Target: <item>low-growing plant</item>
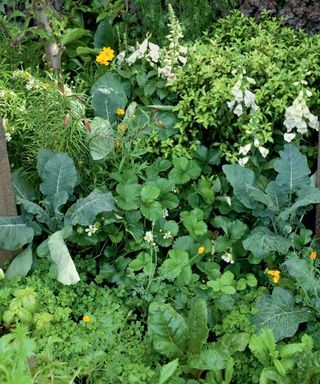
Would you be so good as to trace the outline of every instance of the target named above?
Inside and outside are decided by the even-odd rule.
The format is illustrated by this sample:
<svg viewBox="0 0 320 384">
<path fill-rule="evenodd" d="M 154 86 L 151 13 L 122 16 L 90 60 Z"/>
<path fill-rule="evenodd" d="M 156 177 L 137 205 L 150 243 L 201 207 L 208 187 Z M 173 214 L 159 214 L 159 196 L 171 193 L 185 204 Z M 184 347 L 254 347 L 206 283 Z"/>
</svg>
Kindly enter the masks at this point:
<svg viewBox="0 0 320 384">
<path fill-rule="evenodd" d="M 91 234 L 97 231 L 94 221 L 97 215 L 103 212 L 108 212 L 114 209 L 112 193 L 93 190 L 87 197 L 78 199 L 71 207 L 67 202 L 74 198 L 73 192 L 78 180 L 78 175 L 73 161 L 66 153 L 55 153 L 49 150 L 41 150 L 38 155 L 37 169 L 41 179 L 40 190 L 44 199 L 38 204 L 34 202 L 39 195 L 38 191 L 29 183 L 21 169 L 16 171 L 13 176 L 13 181 L 17 202 L 21 207 L 21 215 L 17 217 L 0 217 L 1 233 L 0 247 L 4 249 L 13 250 L 18 250 L 23 246 L 32 242 L 35 235 L 39 236 L 45 233 L 48 237 L 37 248 L 37 255 L 41 257 L 48 257 L 52 264 L 54 272 L 58 280 L 64 284 L 74 284 L 80 279 L 64 240 L 70 237 L 74 233 L 73 226 L 80 225 L 87 226 L 86 231 Z M 6 273 L 7 277 L 11 278 L 17 275 L 26 275 L 32 267 L 33 261 L 32 247 L 28 246 L 18 254 L 9 267 Z M 69 207 L 65 214 L 60 211 L 67 203 Z"/>
</svg>

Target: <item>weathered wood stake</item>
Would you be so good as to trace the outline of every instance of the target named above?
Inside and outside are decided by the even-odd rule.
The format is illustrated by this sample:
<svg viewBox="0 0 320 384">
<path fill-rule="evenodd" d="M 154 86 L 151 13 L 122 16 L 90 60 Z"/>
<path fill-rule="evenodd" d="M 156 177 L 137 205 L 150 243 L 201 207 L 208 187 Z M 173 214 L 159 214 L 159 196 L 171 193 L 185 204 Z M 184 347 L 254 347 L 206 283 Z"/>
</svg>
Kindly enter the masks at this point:
<svg viewBox="0 0 320 384">
<path fill-rule="evenodd" d="M 17 216 L 17 212 L 12 181 L 9 161 L 7 151 L 5 133 L 2 117 L 0 114 L 0 216 Z M 14 257 L 15 253 L 5 250 L 0 250 L 0 268 L 6 260 L 10 261 Z"/>
</svg>

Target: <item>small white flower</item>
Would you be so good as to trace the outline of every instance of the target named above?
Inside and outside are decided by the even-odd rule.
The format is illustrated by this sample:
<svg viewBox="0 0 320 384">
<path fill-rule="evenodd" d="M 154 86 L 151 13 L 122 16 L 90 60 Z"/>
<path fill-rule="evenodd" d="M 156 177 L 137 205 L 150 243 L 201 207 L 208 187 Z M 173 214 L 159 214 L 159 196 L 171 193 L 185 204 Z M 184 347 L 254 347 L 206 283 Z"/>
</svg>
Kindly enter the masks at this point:
<svg viewBox="0 0 320 384">
<path fill-rule="evenodd" d="M 0 268 L 0 280 L 3 280 L 5 277 L 4 271 Z"/>
<path fill-rule="evenodd" d="M 89 237 L 93 236 L 91 235 L 97 232 L 98 228 L 94 223 L 93 225 L 89 225 L 89 227 L 85 229 L 85 231 Z"/>
<path fill-rule="evenodd" d="M 268 156 L 269 150 L 266 148 L 261 146 L 261 147 L 258 148 L 260 153 L 261 153 L 262 157 L 266 158 L 267 154 Z"/>
<path fill-rule="evenodd" d="M 239 159 L 239 161 L 238 162 L 240 166 L 243 166 L 248 162 L 249 158 L 250 157 L 246 157 Z"/>
<path fill-rule="evenodd" d="M 5 138 L 6 142 L 7 142 L 11 141 L 12 137 L 11 133 L 7 132 L 5 134 Z"/>
<path fill-rule="evenodd" d="M 254 139 L 254 145 L 255 147 L 259 147 L 260 144 L 258 139 Z"/>
<path fill-rule="evenodd" d="M 239 154 L 246 156 L 250 150 L 251 148 L 251 144 L 248 144 L 242 147 L 240 147 L 239 152 Z"/>
<path fill-rule="evenodd" d="M 173 235 L 172 235 L 171 231 L 166 232 L 163 236 L 163 239 L 168 240 L 172 239 Z"/>
<path fill-rule="evenodd" d="M 226 262 L 232 264 L 234 264 L 234 260 L 231 253 L 227 252 L 220 258 Z"/>
<path fill-rule="evenodd" d="M 176 194 L 177 192 L 177 190 L 176 189 L 172 189 L 172 192 Z"/>
<path fill-rule="evenodd" d="M 154 243 L 154 239 L 153 235 L 151 231 L 147 231 L 145 234 L 144 239 L 146 242 L 154 244 L 152 243 Z"/>
<path fill-rule="evenodd" d="M 162 217 L 164 218 L 168 217 L 169 213 L 168 209 L 164 208 L 166 209 L 163 209 L 163 213 Z"/>
<path fill-rule="evenodd" d="M 295 138 L 296 134 L 294 133 L 285 133 L 284 135 L 284 139 L 286 142 L 290 142 Z"/>
<path fill-rule="evenodd" d="M 229 196 L 225 196 L 225 199 L 228 205 L 231 206 L 231 198 Z"/>
</svg>

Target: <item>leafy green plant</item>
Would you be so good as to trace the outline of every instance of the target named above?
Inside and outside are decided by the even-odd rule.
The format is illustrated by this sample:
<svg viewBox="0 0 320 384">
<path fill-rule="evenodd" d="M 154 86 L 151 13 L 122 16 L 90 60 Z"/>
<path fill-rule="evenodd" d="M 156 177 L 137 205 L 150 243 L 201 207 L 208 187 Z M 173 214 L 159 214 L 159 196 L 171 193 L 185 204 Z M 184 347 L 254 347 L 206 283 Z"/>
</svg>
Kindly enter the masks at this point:
<svg viewBox="0 0 320 384">
<path fill-rule="evenodd" d="M 199 142 L 209 147 L 219 147 L 228 161 L 235 162 L 239 159 L 240 147 L 251 143 L 253 148 L 258 139 L 258 146 L 267 146 L 271 143 L 282 144 L 286 109 L 298 95 L 301 88 L 310 88 L 312 95 L 308 105 L 317 115 L 318 108 L 316 100 L 318 96 L 316 77 L 320 70 L 316 55 L 319 45 L 319 35 L 309 38 L 306 34 L 282 27 L 279 22 L 265 15 L 257 23 L 253 18 L 249 18 L 236 11 L 215 23 L 210 33 L 201 40 L 197 41 L 189 50 L 187 64 L 179 74 L 173 88 L 178 97 L 177 110 L 181 119 L 178 125 L 181 134 L 175 137 L 174 150 L 187 152 L 190 147 L 195 148 Z M 259 109 L 237 116 L 228 109 L 227 101 L 231 100 L 233 87 L 241 76 L 256 83 L 249 85 Z M 302 137 L 301 142 L 309 147 L 317 140 L 309 134 L 305 141 Z M 263 161 L 259 153 L 259 161 Z M 288 50 L 288 45 L 293 48 Z M 310 148 L 310 153 L 315 150 Z"/>
<path fill-rule="evenodd" d="M 252 252 L 253 256 L 258 259 L 267 258 L 275 252 L 282 255 L 286 254 L 290 247 L 296 247 L 299 243 L 296 238 L 298 227 L 303 238 L 305 227 L 301 224 L 301 219 L 310 205 L 320 202 L 320 191 L 312 185 L 312 181 L 309 177 L 310 171 L 305 158 L 293 144 L 286 144 L 284 150 L 280 152 L 280 158 L 273 163 L 274 170 L 278 173 L 275 180 L 266 185 L 266 182 L 257 180 L 253 171 L 238 165 L 224 165 L 223 170 L 232 186 L 236 200 L 242 204 L 236 208 L 240 212 L 249 212 L 258 219 L 258 223 L 243 242 L 243 247 Z"/>
<path fill-rule="evenodd" d="M 190 309 L 186 318 L 177 313 L 170 305 L 157 303 L 152 303 L 149 308 L 148 325 L 148 332 L 153 344 L 153 348 L 161 354 L 173 360 L 162 368 L 160 375 L 160 382 L 165 382 L 163 378 L 165 375 L 167 381 L 173 375 L 180 375 L 183 371 L 198 381 L 202 376 L 214 384 L 230 383 L 232 379 L 233 367 L 233 360 L 231 356 L 238 351 L 243 351 L 246 347 L 249 340 L 249 336 L 243 333 L 233 337 L 227 337 L 216 343 L 207 343 L 209 331 L 207 324 L 208 322 L 207 307 L 204 299 L 196 299 L 190 302 Z"/>
<path fill-rule="evenodd" d="M 53 265 L 58 280 L 65 284 L 71 284 L 79 281 L 79 277 L 67 247 L 64 241 L 73 234 L 73 226 L 77 225 L 88 226 L 88 232 L 93 231 L 92 225 L 97 215 L 103 212 L 111 212 L 114 208 L 113 201 L 111 193 L 94 190 L 85 198 L 81 198 L 68 208 L 66 214 L 61 213 L 61 209 L 71 197 L 77 181 L 77 172 L 72 159 L 65 153 L 55 153 L 49 150 L 40 150 L 38 157 L 37 169 L 42 180 L 40 190 L 44 197 L 44 201 L 40 205 L 34 202 L 38 192 L 27 182 L 20 169 L 13 176 L 17 202 L 22 207 L 22 214 L 18 217 L 0 217 L 1 233 L 0 245 L 3 249 L 18 250 L 24 245 L 30 243 L 35 235 L 41 235 L 42 231 L 50 236 L 37 248 L 37 255 L 41 257 L 47 256 Z M 30 247 L 20 253 L 12 263 L 8 270 L 7 276 L 11 278 L 18 274 L 26 275 L 32 266 L 32 252 Z"/>
<path fill-rule="evenodd" d="M 304 372 L 304 376 L 301 380 L 302 383 L 315 382 L 315 383 L 319 382 L 317 375 L 319 368 L 318 364 L 319 356 L 317 352 L 312 352 L 313 346 L 313 338 L 305 333 L 301 338 L 301 342 L 291 343 L 286 344 L 282 343 L 277 344 L 273 334 L 271 330 L 267 328 L 258 336 L 253 334 L 250 339 L 249 346 L 250 350 L 263 366 L 259 382 L 264 384 L 273 383 L 281 383 L 290 384 L 297 381 L 296 370 L 302 355 L 308 355 L 309 359 L 308 367 Z"/>
</svg>

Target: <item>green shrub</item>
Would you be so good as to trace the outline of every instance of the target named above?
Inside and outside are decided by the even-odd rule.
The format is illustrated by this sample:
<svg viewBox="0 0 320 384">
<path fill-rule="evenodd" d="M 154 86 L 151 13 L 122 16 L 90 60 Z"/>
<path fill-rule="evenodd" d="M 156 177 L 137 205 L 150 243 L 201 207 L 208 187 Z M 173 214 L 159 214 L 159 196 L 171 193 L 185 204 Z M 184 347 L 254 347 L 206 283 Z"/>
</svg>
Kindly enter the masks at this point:
<svg viewBox="0 0 320 384">
<path fill-rule="evenodd" d="M 237 11 L 228 17 L 220 20 L 214 25 L 212 33 L 190 47 L 187 64 L 179 74 L 174 89 L 180 100 L 176 108 L 182 121 L 179 125 L 181 134 L 176 137 L 175 150 L 180 152 L 193 146 L 199 141 L 208 146 L 212 145 L 220 147 L 228 160 L 236 161 L 239 147 L 258 139 L 260 145 L 271 143 L 283 143 L 285 109 L 290 106 L 301 90 L 309 89 L 313 94 L 307 102 L 309 108 L 315 114 L 320 111 L 316 103 L 319 95 L 318 86 L 318 79 L 320 71 L 319 49 L 320 43 L 320 36 L 308 37 L 304 32 L 297 32 L 281 26 L 280 22 L 265 15 L 259 23 L 242 15 Z M 233 87 L 241 76 L 247 82 L 246 87 L 256 95 L 255 101 L 259 107 L 258 111 L 246 110 L 239 118 L 226 106 L 234 97 L 231 92 Z M 307 145 L 313 145 L 308 132 Z M 171 142 L 168 146 L 174 146 Z"/>
</svg>

